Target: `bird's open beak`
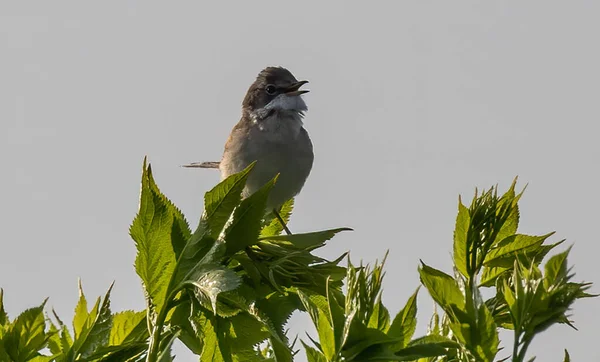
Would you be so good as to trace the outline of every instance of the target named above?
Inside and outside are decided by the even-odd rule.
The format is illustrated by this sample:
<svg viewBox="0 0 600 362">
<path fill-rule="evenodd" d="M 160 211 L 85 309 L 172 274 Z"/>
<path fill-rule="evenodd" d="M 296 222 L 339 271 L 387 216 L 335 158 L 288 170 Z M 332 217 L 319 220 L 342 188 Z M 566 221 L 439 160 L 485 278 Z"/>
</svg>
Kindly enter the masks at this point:
<svg viewBox="0 0 600 362">
<path fill-rule="evenodd" d="M 304 80 L 292 84 L 288 87 L 284 89 L 284 93 L 289 96 L 297 96 L 309 92 L 309 90 L 299 90 L 299 88 L 303 85 L 308 83 L 308 81 Z"/>
</svg>

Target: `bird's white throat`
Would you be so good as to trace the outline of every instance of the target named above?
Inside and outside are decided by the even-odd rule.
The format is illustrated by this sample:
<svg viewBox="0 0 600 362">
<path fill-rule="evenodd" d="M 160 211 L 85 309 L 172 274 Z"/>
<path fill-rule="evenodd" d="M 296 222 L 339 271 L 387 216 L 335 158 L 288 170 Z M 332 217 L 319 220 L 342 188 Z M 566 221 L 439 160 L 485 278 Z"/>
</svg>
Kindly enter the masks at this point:
<svg viewBox="0 0 600 362">
<path fill-rule="evenodd" d="M 284 94 L 280 94 L 266 105 L 263 109 L 270 110 L 275 110 L 292 111 L 303 112 L 308 110 L 307 106 L 303 99 L 302 99 L 300 95 L 291 96 Z"/>
</svg>

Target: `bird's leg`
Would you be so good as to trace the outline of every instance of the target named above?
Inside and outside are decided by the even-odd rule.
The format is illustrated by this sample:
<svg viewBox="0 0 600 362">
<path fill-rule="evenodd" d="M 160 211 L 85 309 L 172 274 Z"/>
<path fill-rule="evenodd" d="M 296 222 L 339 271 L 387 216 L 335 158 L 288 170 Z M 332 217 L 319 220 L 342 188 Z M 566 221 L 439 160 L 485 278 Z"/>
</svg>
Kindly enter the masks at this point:
<svg viewBox="0 0 600 362">
<path fill-rule="evenodd" d="M 284 229 L 287 234 L 288 235 L 292 235 L 291 231 L 290 231 L 285 222 L 276 209 L 273 209 L 273 212 L 276 217 Z"/>
</svg>

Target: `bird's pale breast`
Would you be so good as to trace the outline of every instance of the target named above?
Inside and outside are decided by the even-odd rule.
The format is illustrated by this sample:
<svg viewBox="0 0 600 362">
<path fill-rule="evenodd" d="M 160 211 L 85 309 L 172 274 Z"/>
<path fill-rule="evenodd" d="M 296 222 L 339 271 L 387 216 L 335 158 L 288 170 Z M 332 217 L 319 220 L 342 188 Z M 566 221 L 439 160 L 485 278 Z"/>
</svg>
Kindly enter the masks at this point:
<svg viewBox="0 0 600 362">
<path fill-rule="evenodd" d="M 222 179 L 241 171 L 254 161 L 258 161 L 248 178 L 244 192 L 244 197 L 249 196 L 269 181 L 279 174 L 277 182 L 271 192 L 268 202 L 269 209 L 276 208 L 300 192 L 311 170 L 314 158 L 312 144 L 307 132 L 303 127 L 300 114 L 279 112 L 262 120 L 250 119 L 242 119 L 234 129 L 226 146 L 221 165 Z"/>
</svg>

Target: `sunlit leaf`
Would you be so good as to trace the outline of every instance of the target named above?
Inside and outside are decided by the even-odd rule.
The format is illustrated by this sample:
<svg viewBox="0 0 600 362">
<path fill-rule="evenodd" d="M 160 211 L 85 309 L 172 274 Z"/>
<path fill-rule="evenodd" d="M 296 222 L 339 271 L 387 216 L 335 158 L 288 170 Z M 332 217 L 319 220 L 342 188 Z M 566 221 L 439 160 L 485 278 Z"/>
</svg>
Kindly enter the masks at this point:
<svg viewBox="0 0 600 362">
<path fill-rule="evenodd" d="M 453 254 L 455 267 L 465 276 L 469 275 L 467 268 L 467 260 L 468 256 L 467 243 L 467 237 L 470 224 L 470 217 L 468 208 L 465 207 L 459 199 L 458 214 L 456 220 L 454 234 Z"/>
<path fill-rule="evenodd" d="M 422 265 L 419 269 L 420 278 L 422 283 L 426 288 L 432 297 L 445 311 L 450 311 L 454 305 L 460 310 L 464 309 L 465 304 L 463 295 L 454 279 L 450 276 L 438 270 L 428 266 L 422 262 Z"/>
<path fill-rule="evenodd" d="M 129 310 L 114 314 L 109 338 L 109 345 L 118 345 L 129 339 L 130 336 L 144 319 L 146 315 L 145 311 L 136 312 Z"/>
<path fill-rule="evenodd" d="M 130 228 L 130 233 L 136 244 L 137 252 L 135 263 L 135 268 L 143 283 L 148 301 L 148 306 L 151 312 L 155 310 L 161 310 L 166 301 L 170 279 L 176 265 L 176 256 L 172 244 L 181 244 L 172 240 L 183 236 L 182 232 L 177 230 L 175 219 L 171 207 L 164 196 L 155 192 L 156 186 L 151 179 L 151 169 L 144 164 L 141 186 L 140 202 L 139 211 Z"/>
<path fill-rule="evenodd" d="M 406 346 L 411 339 L 415 331 L 417 322 L 416 316 L 417 314 L 417 297 L 419 289 L 417 289 L 409 298 L 403 309 L 400 310 L 392 322 L 387 334 L 391 337 L 401 339 L 401 342 L 395 347 L 397 350 Z"/>
<path fill-rule="evenodd" d="M 280 235 L 284 230 L 283 226 L 277 218 L 273 216 L 269 224 L 262 229 L 260 235 L 261 238 Z M 293 210 L 294 204 L 294 199 L 292 198 L 285 202 L 280 209 L 279 214 L 286 224 L 289 222 Z"/>
</svg>

